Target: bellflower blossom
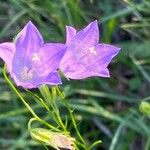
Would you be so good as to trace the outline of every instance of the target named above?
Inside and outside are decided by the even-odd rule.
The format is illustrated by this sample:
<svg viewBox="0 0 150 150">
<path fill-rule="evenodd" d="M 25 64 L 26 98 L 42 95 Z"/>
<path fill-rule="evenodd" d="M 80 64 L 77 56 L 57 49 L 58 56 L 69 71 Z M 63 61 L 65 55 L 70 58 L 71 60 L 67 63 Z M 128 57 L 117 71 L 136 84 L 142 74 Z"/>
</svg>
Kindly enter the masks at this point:
<svg viewBox="0 0 150 150">
<path fill-rule="evenodd" d="M 11 76 L 14 80 L 17 85 L 17 86 L 21 86 L 25 88 L 34 88 L 38 87 L 42 84 L 47 84 L 54 85 L 61 84 L 61 80 L 58 73 L 59 64 L 65 52 L 66 45 L 62 44 L 52 43 L 48 43 L 44 44 L 44 41 L 42 37 L 37 29 L 30 20 L 25 26 L 22 31 L 18 34 L 14 43 L 8 42 L 7 42 L 0 44 L 0 58 L 2 58 L 5 62 L 7 66 L 7 69 Z"/>
<path fill-rule="evenodd" d="M 70 26 L 66 26 L 66 32 L 67 36 L 66 41 L 67 49 L 65 54 L 61 62 L 60 67 L 60 68 L 66 77 L 72 79 L 83 79 L 91 76 L 95 76 L 108 77 L 110 76 L 108 68 L 107 69 L 108 65 L 112 59 L 112 58 L 116 56 L 120 50 L 121 49 L 117 47 L 112 45 L 106 44 L 99 44 L 99 31 L 97 21 L 93 21 L 95 22 L 92 22 L 86 27 L 82 30 L 78 32 L 74 28 Z"/>
</svg>

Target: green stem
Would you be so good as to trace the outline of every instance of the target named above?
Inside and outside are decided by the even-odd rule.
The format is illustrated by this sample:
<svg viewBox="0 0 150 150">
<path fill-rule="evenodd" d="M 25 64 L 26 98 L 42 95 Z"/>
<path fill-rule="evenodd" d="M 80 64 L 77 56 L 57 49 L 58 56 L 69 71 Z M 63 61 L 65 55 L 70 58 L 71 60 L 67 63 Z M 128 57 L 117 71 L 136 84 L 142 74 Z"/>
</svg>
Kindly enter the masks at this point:
<svg viewBox="0 0 150 150">
<path fill-rule="evenodd" d="M 42 98 L 41 98 L 37 95 L 26 89 L 27 92 L 35 99 L 37 103 L 44 107 L 47 111 L 50 111 L 49 107 L 48 107 Z"/>
<path fill-rule="evenodd" d="M 77 125 L 74 117 L 71 110 L 70 109 L 69 105 L 68 104 L 65 99 L 64 93 L 61 92 L 57 86 L 56 87 L 57 91 L 63 100 L 64 103 L 68 111 L 72 122 L 76 132 L 79 138 L 84 145 L 86 145 L 86 144 L 79 131 L 77 127 Z"/>
<path fill-rule="evenodd" d="M 28 130 L 31 131 L 32 129 L 31 125 L 33 121 L 39 121 L 35 118 L 31 118 L 28 123 Z"/>
<path fill-rule="evenodd" d="M 65 125 L 63 123 L 62 119 L 61 119 L 59 110 L 56 104 L 56 91 L 55 87 L 52 87 L 51 93 L 50 91 L 48 87 L 49 86 L 44 85 L 39 88 L 39 89 L 42 95 L 45 100 L 51 107 L 55 114 L 55 116 L 51 113 L 53 118 L 58 125 L 63 129 L 66 134 L 68 134 L 68 130 L 67 132 Z M 57 117 L 57 121 L 56 119 Z M 50 110 L 49 111 L 50 113 Z"/>
<path fill-rule="evenodd" d="M 57 119 L 61 127 L 64 131 L 64 132 L 68 134 L 68 132 L 60 116 L 60 113 L 58 108 L 57 107 L 56 103 L 54 101 L 53 104 L 53 108 L 54 108 Z"/>
<path fill-rule="evenodd" d="M 64 100 L 64 103 L 67 108 L 68 112 L 69 110 L 69 114 L 71 118 L 71 120 L 72 122 L 76 132 L 78 136 L 81 141 L 81 142 L 85 144 L 84 140 L 81 135 L 77 127 L 77 125 L 74 117 L 71 110 L 70 109 L 68 103 L 67 104 L 66 100 Z"/>
<path fill-rule="evenodd" d="M 50 109 L 45 101 L 46 100 L 39 97 L 39 96 L 35 94 L 28 90 L 26 90 L 35 100 L 37 102 L 46 109 L 51 116 L 53 118 L 56 123 L 57 123 L 56 117 L 54 116 L 54 112 L 50 110 Z M 58 125 L 59 125 L 59 124 L 58 123 Z"/>
<path fill-rule="evenodd" d="M 97 141 L 96 141 L 91 145 L 89 149 L 91 150 L 98 145 L 102 143 L 102 142 L 103 141 L 99 140 Z"/>
<path fill-rule="evenodd" d="M 3 74 L 5 79 L 8 83 L 10 86 L 14 91 L 23 103 L 30 112 L 34 117 L 35 118 L 40 122 L 43 124 L 44 124 L 50 128 L 58 131 L 58 129 L 49 124 L 37 116 L 35 113 L 29 105 L 24 99 L 22 96 L 15 87 L 9 79 L 6 74 L 6 65 L 4 65 L 4 69 Z"/>
</svg>

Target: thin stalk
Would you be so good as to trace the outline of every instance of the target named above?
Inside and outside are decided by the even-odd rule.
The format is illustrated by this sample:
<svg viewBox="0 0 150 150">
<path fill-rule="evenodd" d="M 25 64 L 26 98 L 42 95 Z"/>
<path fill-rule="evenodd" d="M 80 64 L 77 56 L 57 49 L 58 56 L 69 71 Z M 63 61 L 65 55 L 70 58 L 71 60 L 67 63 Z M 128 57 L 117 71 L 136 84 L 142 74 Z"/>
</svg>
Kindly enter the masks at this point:
<svg viewBox="0 0 150 150">
<path fill-rule="evenodd" d="M 52 103 L 52 107 L 54 108 L 56 116 L 60 125 L 65 132 L 68 133 L 68 131 L 67 131 L 65 126 L 60 116 L 60 112 L 56 104 L 57 93 L 57 89 L 54 87 L 52 87 L 51 92 L 51 96 L 53 100 Z"/>
<path fill-rule="evenodd" d="M 48 87 L 49 86 L 43 85 L 45 86 L 41 86 L 40 89 L 39 89 L 45 100 L 49 105 L 49 107 L 50 105 L 55 114 L 55 116 L 53 114 L 53 118 L 58 125 L 64 130 L 64 132 L 68 134 L 68 131 L 66 129 L 65 125 L 64 125 L 62 120 L 60 116 L 60 113 L 55 101 L 56 99 L 56 91 L 53 86 L 51 92 L 50 91 Z M 56 118 L 54 117 L 56 116 Z M 55 119 L 57 118 L 57 120 Z"/>
<path fill-rule="evenodd" d="M 51 125 L 46 122 L 37 116 L 30 106 L 29 105 L 18 91 L 9 79 L 6 74 L 6 65 L 4 65 L 4 67 L 3 74 L 5 79 L 10 86 L 14 91 L 18 97 L 19 97 L 22 102 L 34 117 L 35 118 L 40 122 L 45 125 L 52 129 L 59 131 L 58 129 Z"/>
<path fill-rule="evenodd" d="M 26 90 L 36 101 L 37 102 L 42 106 L 48 111 L 50 111 L 49 107 L 48 107 L 42 98 L 41 98 L 37 95 L 26 89 Z"/>
<path fill-rule="evenodd" d="M 61 127 L 64 131 L 65 133 L 69 133 L 68 132 L 60 116 L 60 113 L 58 108 L 57 107 L 57 106 L 55 102 L 53 102 L 53 104 L 55 111 L 56 116 Z"/>
<path fill-rule="evenodd" d="M 31 131 L 32 129 L 31 125 L 33 121 L 39 121 L 35 118 L 31 118 L 28 123 L 28 130 Z"/>
<path fill-rule="evenodd" d="M 62 99 L 63 99 L 63 101 L 68 111 L 72 122 L 75 130 L 79 138 L 84 145 L 86 145 L 86 144 L 79 131 L 77 127 L 77 125 L 74 117 L 71 110 L 70 109 L 69 105 L 68 104 L 65 99 L 64 93 L 61 92 L 57 86 L 56 87 L 57 91 Z M 86 149 L 88 149 L 87 146 Z"/>
</svg>

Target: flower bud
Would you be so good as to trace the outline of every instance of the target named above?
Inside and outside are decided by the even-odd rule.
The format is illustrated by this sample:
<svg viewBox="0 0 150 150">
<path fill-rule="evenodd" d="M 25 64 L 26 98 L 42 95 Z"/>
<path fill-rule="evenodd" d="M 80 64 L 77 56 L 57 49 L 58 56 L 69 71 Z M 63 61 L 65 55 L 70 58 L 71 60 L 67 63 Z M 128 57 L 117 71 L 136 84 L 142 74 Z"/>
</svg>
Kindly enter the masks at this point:
<svg viewBox="0 0 150 150">
<path fill-rule="evenodd" d="M 60 132 L 53 132 L 49 130 L 42 128 L 33 128 L 35 129 L 31 129 L 30 132 L 31 136 L 34 140 L 43 144 L 48 145 L 56 149 L 57 150 L 66 149 L 71 150 L 75 150 L 75 149 L 73 145 L 73 141 L 74 143 L 75 139 L 67 136 L 64 134 Z"/>
<path fill-rule="evenodd" d="M 150 103 L 144 101 L 142 102 L 141 103 L 139 107 L 140 111 L 144 114 L 146 115 L 150 115 Z"/>
</svg>

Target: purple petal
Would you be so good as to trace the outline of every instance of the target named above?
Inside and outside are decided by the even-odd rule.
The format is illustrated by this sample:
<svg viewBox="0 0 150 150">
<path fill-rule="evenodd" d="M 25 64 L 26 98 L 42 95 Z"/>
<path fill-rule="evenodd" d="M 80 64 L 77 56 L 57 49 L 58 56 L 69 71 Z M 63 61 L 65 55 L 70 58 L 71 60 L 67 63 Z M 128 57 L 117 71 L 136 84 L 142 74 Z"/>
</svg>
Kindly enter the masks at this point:
<svg viewBox="0 0 150 150">
<path fill-rule="evenodd" d="M 117 55 L 120 49 L 118 47 L 106 44 L 98 44 L 97 46 L 93 47 L 89 47 L 82 55 L 82 57 L 76 57 L 76 56 L 73 51 L 69 50 L 68 50 L 63 59 L 60 66 L 64 74 L 67 78 L 76 79 L 83 79 L 88 77 L 93 76 L 110 77 L 109 72 L 107 68 L 108 65 L 112 59 L 114 57 Z M 78 53 L 78 52 L 79 51 L 75 52 Z"/>
<path fill-rule="evenodd" d="M 51 72 L 48 76 L 49 77 L 45 78 L 45 81 L 43 81 L 43 84 L 47 84 L 54 85 L 62 84 L 62 82 L 59 74 L 58 71 L 53 71 L 55 72 Z"/>
<path fill-rule="evenodd" d="M 99 64 L 99 65 L 103 65 L 103 66 L 107 67 L 108 65 L 114 57 L 118 54 L 121 49 L 121 48 L 111 45 L 107 44 L 98 44 L 95 48 L 96 50 L 98 59 L 97 60 Z"/>
<path fill-rule="evenodd" d="M 69 44 L 75 48 L 74 50 L 76 51 L 76 49 L 84 50 L 85 49 L 89 47 L 96 46 L 94 45 L 98 44 L 99 38 L 99 31 L 97 21 L 95 21 L 91 23 L 86 27 L 75 35 L 71 43 Z"/>
<path fill-rule="evenodd" d="M 26 82 L 20 81 L 20 79 L 15 75 L 17 74 L 11 73 L 11 76 L 14 80 L 17 86 L 19 86 L 29 89 L 35 88 L 37 87 L 30 82 Z"/>
<path fill-rule="evenodd" d="M 62 71 L 67 78 L 74 79 L 84 79 L 88 77 L 95 76 L 109 77 L 110 76 L 109 73 L 108 69 L 105 67 L 98 66 L 98 68 L 98 70 L 93 70 L 93 68 L 97 67 L 97 66 L 96 66 L 92 64 L 91 65 L 90 67 L 89 65 L 89 69 L 86 63 L 85 65 L 82 61 L 76 61 L 78 60 L 74 59 L 73 55 L 70 53 L 67 58 L 67 63 L 66 61 L 61 63 L 61 67 L 60 67 Z M 90 64 L 90 63 L 91 62 L 87 63 Z"/>
<path fill-rule="evenodd" d="M 71 41 L 71 42 L 67 44 L 68 46 L 67 52 L 69 51 L 73 51 L 74 55 L 76 59 L 81 59 L 87 52 L 89 48 L 94 46 L 98 44 L 99 37 L 99 33 L 97 21 L 95 21 L 91 23 L 85 28 L 76 34 Z"/>
<path fill-rule="evenodd" d="M 48 76 L 38 76 L 38 74 L 35 75 L 37 76 L 35 76 L 28 82 L 21 81 L 21 79 L 19 79 L 16 75 L 12 73 L 11 76 L 14 80 L 17 86 L 21 86 L 28 89 L 37 88 L 41 85 L 44 84 L 55 85 L 62 84 L 61 79 L 59 75 L 58 71 L 53 71 L 55 72 L 51 72 Z"/>
<path fill-rule="evenodd" d="M 0 44 L 0 58 L 2 58 L 4 62 L 5 62 L 7 66 L 7 69 L 10 73 L 12 70 L 12 62 L 15 51 L 15 45 L 12 43 L 7 42 L 5 43 Z"/>
<path fill-rule="evenodd" d="M 109 70 L 106 68 L 99 68 L 98 72 L 95 72 L 90 70 L 86 67 L 83 65 L 79 63 L 74 63 L 74 65 L 70 66 L 68 66 L 68 67 L 64 69 L 65 68 L 62 68 L 63 74 L 64 72 L 65 77 L 72 79 L 83 79 L 94 76 L 109 77 L 110 77 Z"/>
<path fill-rule="evenodd" d="M 33 67 L 32 66 L 31 60 L 33 56 L 33 54 L 38 52 L 41 47 L 43 46 L 44 42 L 42 37 L 37 29 L 32 23 L 31 21 L 30 21 L 17 36 L 16 43 L 16 52 L 15 52 L 12 64 L 13 66 L 13 72 L 19 75 L 19 74 L 23 68 L 25 66 L 29 68 Z"/>
<path fill-rule="evenodd" d="M 21 86 L 25 88 L 36 88 L 40 86 L 42 84 L 47 84 L 54 85 L 61 84 L 61 80 L 57 70 L 58 70 L 60 62 L 65 53 L 66 45 L 62 44 L 50 43 L 44 45 L 44 42 L 39 32 L 34 25 L 30 22 L 29 22 L 18 35 L 15 41 L 15 46 L 14 44 L 6 43 L 0 44 L 0 57 L 5 61 L 8 66 L 8 70 L 10 71 L 11 76 L 14 80 L 17 85 L 17 86 Z"/>
<path fill-rule="evenodd" d="M 67 78 L 76 79 L 83 79 L 92 76 L 94 76 L 109 77 L 109 71 L 107 68 L 108 65 L 112 59 L 112 58 L 116 56 L 120 50 L 120 48 L 111 45 L 105 44 L 98 44 L 99 37 L 99 33 L 97 21 L 95 21 L 91 23 L 86 27 L 75 35 L 73 35 L 67 34 L 68 38 L 67 47 L 66 53 L 63 58 L 61 62 L 60 67 L 64 74 Z"/>
<path fill-rule="evenodd" d="M 86 53 L 81 57 L 80 58 L 80 63 L 81 63 L 85 66 L 90 70 L 96 72 L 98 72 L 100 68 L 106 68 L 113 58 L 114 57 L 119 53 L 120 49 L 120 48 L 117 47 L 112 45 L 106 44 L 98 44 L 97 46 L 89 48 L 87 52 L 88 53 Z"/>
<path fill-rule="evenodd" d="M 33 64 L 33 65 L 36 69 L 38 73 L 42 76 L 48 75 L 51 72 L 58 69 L 60 64 L 60 62 L 65 53 L 66 47 L 64 44 L 48 43 L 46 44 L 40 49 L 39 56 L 39 61 L 38 61 L 34 63 Z"/>
<path fill-rule="evenodd" d="M 74 28 L 70 26 L 66 26 L 66 44 L 69 44 L 74 36 L 76 35 L 76 29 L 74 29 Z"/>
<path fill-rule="evenodd" d="M 34 24 L 30 21 L 29 21 L 18 35 L 17 34 L 16 41 L 16 45 L 19 47 L 20 46 L 32 52 L 34 49 L 36 52 L 37 48 L 40 48 L 44 43 L 44 41 L 40 33 Z M 23 50 L 19 50 L 20 53 L 20 51 L 23 52 Z M 29 51 L 28 53 L 30 53 Z"/>
<path fill-rule="evenodd" d="M 17 66 L 18 66 L 17 62 L 22 63 L 24 63 L 21 65 L 24 65 L 26 61 L 26 63 L 29 63 L 25 65 L 30 65 L 29 59 L 31 59 L 32 55 L 38 51 L 40 47 L 42 47 L 44 43 L 43 39 L 41 35 L 37 29 L 30 20 L 23 29 L 17 36 L 16 43 L 16 51 L 14 57 L 14 64 L 12 65 Z"/>
<path fill-rule="evenodd" d="M 49 74 L 50 74 L 58 69 L 59 67 L 60 62 L 65 52 L 65 50 L 66 46 L 64 44 L 48 43 L 49 44 L 45 44 L 42 48 L 41 47 L 37 53 L 33 53 L 31 59 L 28 59 L 29 65 L 22 63 L 17 62 L 17 59 L 16 61 L 18 66 L 16 67 L 12 66 L 14 67 L 13 72 L 15 74 L 16 80 L 17 85 L 21 85 L 24 87 L 28 88 L 32 87 L 36 87 L 36 85 L 47 82 L 52 82 L 50 83 L 56 84 L 54 83 L 60 84 L 59 80 L 58 79 L 58 75 L 54 74 L 51 75 L 55 77 L 56 78 L 50 78 Z M 51 80 L 54 79 L 54 81 Z M 25 63 L 27 62 L 26 60 Z M 57 81 L 56 79 L 57 76 Z"/>
</svg>

